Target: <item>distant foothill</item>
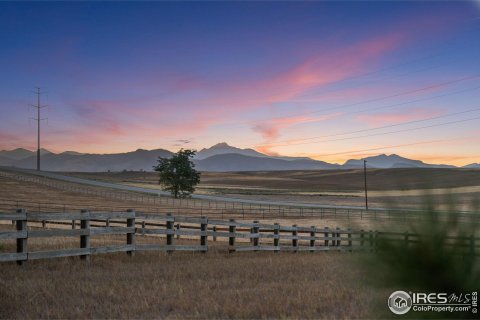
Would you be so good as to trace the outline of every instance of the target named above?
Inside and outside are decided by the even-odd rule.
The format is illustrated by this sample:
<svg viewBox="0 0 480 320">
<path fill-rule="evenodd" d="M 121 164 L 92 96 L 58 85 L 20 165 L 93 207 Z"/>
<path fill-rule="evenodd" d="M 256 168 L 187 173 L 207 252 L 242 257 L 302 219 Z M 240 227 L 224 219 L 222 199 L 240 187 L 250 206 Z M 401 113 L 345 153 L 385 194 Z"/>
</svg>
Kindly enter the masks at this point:
<svg viewBox="0 0 480 320">
<path fill-rule="evenodd" d="M 348 169 L 363 168 L 363 159 L 367 160 L 367 168 L 458 168 L 451 165 L 425 163 L 419 160 L 408 159 L 394 154 L 388 155 L 382 154 L 366 158 L 349 160 L 342 164 L 333 164 L 305 157 L 270 156 L 251 149 L 244 149 L 233 147 L 224 142 L 201 150 L 196 155 L 194 161 L 197 170 L 217 172 L 236 171 L 270 171 Z M 42 170 L 51 171 L 94 172 L 133 170 L 138 171 L 153 171 L 153 166 L 159 157 L 169 157 L 173 155 L 171 151 L 160 149 L 148 150 L 140 149 L 131 152 L 110 154 L 86 154 L 72 151 L 68 151 L 57 154 L 42 148 Z M 4 150 L 0 151 L 0 166 L 11 166 L 34 169 L 36 164 L 36 152 L 21 148 L 8 151 Z M 480 163 L 473 163 L 462 168 L 476 169 L 480 167 Z"/>
</svg>

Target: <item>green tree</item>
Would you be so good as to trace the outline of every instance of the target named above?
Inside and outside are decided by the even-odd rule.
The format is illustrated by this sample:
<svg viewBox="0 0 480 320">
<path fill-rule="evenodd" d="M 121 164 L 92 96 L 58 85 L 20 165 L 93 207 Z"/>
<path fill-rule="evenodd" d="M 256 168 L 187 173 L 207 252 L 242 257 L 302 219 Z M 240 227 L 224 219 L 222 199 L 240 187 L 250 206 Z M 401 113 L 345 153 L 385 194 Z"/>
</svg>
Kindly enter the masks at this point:
<svg viewBox="0 0 480 320">
<path fill-rule="evenodd" d="M 158 166 L 154 166 L 155 171 L 159 172 L 159 184 L 163 186 L 163 190 L 168 191 L 176 198 L 181 197 L 186 197 L 195 191 L 195 187 L 200 181 L 200 173 L 194 169 L 195 165 L 190 159 L 195 155 L 196 151 L 192 150 L 184 150 L 182 149 L 170 158 L 166 158 L 158 157 Z"/>
</svg>

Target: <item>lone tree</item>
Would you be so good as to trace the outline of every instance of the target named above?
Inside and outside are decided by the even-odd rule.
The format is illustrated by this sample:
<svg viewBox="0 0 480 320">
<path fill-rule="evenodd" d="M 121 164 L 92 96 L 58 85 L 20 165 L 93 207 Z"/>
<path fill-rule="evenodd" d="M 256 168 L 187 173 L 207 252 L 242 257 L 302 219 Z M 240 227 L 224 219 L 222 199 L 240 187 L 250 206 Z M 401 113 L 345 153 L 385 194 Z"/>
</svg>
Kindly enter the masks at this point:
<svg viewBox="0 0 480 320">
<path fill-rule="evenodd" d="M 159 172 L 159 184 L 163 186 L 163 190 L 170 191 L 175 198 L 188 196 L 195 191 L 195 187 L 200 181 L 200 173 L 194 169 L 195 166 L 191 159 L 195 154 L 196 151 L 192 150 L 184 150 L 182 149 L 170 158 L 166 158 L 158 157 L 158 165 L 154 167 L 154 170 Z"/>
</svg>

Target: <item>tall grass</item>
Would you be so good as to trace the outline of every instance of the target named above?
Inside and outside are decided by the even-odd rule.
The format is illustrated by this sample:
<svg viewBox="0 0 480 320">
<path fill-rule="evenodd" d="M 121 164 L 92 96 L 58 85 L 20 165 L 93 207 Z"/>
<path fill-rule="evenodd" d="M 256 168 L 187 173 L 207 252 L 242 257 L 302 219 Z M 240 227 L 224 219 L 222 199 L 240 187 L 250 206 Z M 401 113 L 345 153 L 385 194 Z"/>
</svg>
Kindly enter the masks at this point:
<svg viewBox="0 0 480 320">
<path fill-rule="evenodd" d="M 380 237 L 377 242 L 377 254 L 366 256 L 366 265 L 370 275 L 370 283 L 379 289 L 391 288 L 408 292 L 447 293 L 465 294 L 480 290 L 480 271 L 479 260 L 480 251 L 478 245 L 480 240 L 476 240 L 477 247 L 472 246 L 472 239 L 479 236 L 478 219 L 480 215 L 478 203 L 473 204 L 475 210 L 470 218 L 459 220 L 454 199 L 450 197 L 448 211 L 437 211 L 430 197 L 426 197 L 424 207 L 424 218 L 408 226 L 412 233 L 422 235 L 411 242 L 401 241 L 394 241 Z M 416 317 L 438 317 L 443 318 L 457 317 L 464 318 L 477 316 L 471 313 L 435 313 L 411 312 L 404 316 Z M 379 306 L 379 315 L 383 317 L 396 315 L 388 312 L 386 298 Z"/>
</svg>

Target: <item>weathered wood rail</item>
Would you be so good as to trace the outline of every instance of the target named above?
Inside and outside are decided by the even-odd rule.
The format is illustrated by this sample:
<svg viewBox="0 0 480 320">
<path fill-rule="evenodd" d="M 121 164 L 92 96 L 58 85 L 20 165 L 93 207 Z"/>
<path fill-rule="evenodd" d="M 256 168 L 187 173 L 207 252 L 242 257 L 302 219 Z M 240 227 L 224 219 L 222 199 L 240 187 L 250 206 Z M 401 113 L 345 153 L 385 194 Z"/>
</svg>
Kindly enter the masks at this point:
<svg viewBox="0 0 480 320">
<path fill-rule="evenodd" d="M 224 243 L 228 243 L 228 252 L 255 251 L 307 251 L 311 252 L 324 251 L 342 251 L 375 250 L 378 239 L 393 241 L 401 241 L 406 244 L 418 242 L 423 235 L 395 232 L 386 232 L 330 228 L 291 226 L 282 226 L 278 224 L 263 224 L 256 221 L 249 223 L 231 220 L 218 220 L 205 217 L 193 217 L 166 215 L 152 215 L 138 214 L 133 210 L 121 212 L 92 213 L 85 210 L 74 213 L 29 213 L 24 209 L 19 209 L 12 213 L 0 213 L 0 221 L 12 221 L 17 230 L 0 231 L 0 245 L 2 240 L 16 240 L 16 252 L 0 252 L 0 262 L 16 261 L 19 265 L 29 260 L 75 256 L 88 260 L 91 255 L 104 253 L 123 252 L 133 256 L 136 251 L 192 251 L 207 252 L 209 247 L 208 243 L 210 239 L 216 241 L 223 238 Z M 44 237 L 80 237 L 80 247 L 66 249 L 43 251 L 28 251 L 28 239 Z M 95 247 L 91 246 L 91 238 L 99 235 L 126 235 L 125 244 Z M 470 254 L 477 255 L 480 238 L 471 235 L 463 237 L 449 237 L 451 241 L 461 239 Z M 137 236 L 153 235 L 154 243 L 136 243 Z M 191 240 L 188 245 L 175 243 L 179 236 Z M 47 225 L 55 228 L 45 229 Z M 196 245 L 189 244 L 199 240 Z M 157 242 L 161 239 L 162 243 Z"/>
</svg>

